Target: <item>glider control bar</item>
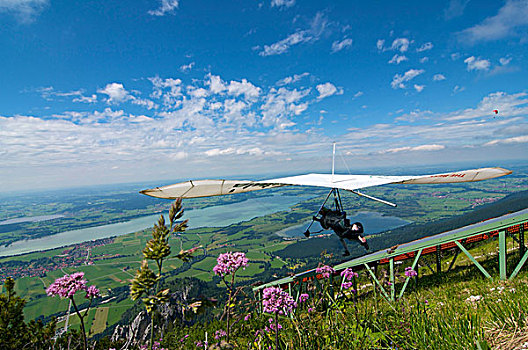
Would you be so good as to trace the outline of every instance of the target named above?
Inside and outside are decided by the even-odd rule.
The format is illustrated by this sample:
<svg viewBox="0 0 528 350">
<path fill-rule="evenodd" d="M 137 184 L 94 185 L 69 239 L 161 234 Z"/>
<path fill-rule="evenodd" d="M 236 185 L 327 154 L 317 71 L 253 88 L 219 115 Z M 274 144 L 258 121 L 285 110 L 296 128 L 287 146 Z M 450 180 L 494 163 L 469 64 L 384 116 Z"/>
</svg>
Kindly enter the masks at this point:
<svg viewBox="0 0 528 350">
<path fill-rule="evenodd" d="M 381 203 L 394 207 L 397 207 L 397 204 L 374 197 L 366 194 L 364 194 L 358 191 L 352 190 L 346 190 L 353 193 L 359 196 L 368 198 L 369 199 L 380 202 Z"/>
</svg>

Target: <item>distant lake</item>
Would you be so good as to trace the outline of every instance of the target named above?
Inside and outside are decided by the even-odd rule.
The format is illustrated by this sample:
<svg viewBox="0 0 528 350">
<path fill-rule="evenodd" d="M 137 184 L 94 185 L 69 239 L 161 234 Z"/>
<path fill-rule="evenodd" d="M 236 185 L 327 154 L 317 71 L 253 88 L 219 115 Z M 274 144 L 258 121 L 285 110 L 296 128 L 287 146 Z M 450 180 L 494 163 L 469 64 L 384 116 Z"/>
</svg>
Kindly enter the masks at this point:
<svg viewBox="0 0 528 350">
<path fill-rule="evenodd" d="M 410 224 L 412 222 L 393 216 L 386 216 L 376 212 L 361 211 L 352 216 L 347 216 L 350 220 L 351 223 L 358 222 L 362 222 L 364 229 L 364 235 L 370 235 Z M 303 235 L 311 221 L 311 220 L 298 225 L 292 226 L 279 231 L 276 233 L 282 237 L 295 237 Z M 321 230 L 319 223 L 314 223 L 310 229 L 311 232 L 315 232 Z M 330 230 L 325 232 L 331 232 Z"/>
<path fill-rule="evenodd" d="M 37 222 L 51 220 L 64 217 L 64 215 L 41 215 L 43 216 L 38 216 L 24 217 L 9 219 L 2 221 L 0 221 L 0 225 L 4 225 L 20 223 L 27 222 Z"/>
<path fill-rule="evenodd" d="M 281 211 L 287 210 L 292 206 L 311 197 L 312 196 L 298 196 L 275 195 L 263 197 L 254 198 L 239 202 L 230 204 L 207 207 L 202 209 L 186 210 L 183 217 L 189 220 L 189 228 L 210 227 L 223 227 L 243 221 Z M 156 214 L 130 220 L 130 221 L 62 232 L 60 233 L 40 238 L 17 241 L 7 247 L 0 247 L 0 257 L 51 249 L 92 240 L 101 239 L 125 234 L 140 231 L 153 226 L 161 214 Z M 11 220 L 19 220 L 25 218 L 19 218 Z"/>
</svg>

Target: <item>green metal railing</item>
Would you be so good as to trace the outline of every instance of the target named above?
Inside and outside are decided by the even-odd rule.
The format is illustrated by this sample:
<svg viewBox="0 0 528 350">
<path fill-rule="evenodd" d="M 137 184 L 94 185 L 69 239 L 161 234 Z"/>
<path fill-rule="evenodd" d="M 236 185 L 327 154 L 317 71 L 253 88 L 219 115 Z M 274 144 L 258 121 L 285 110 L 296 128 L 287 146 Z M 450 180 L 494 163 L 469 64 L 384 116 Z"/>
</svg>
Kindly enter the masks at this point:
<svg viewBox="0 0 528 350">
<path fill-rule="evenodd" d="M 456 250 L 447 272 L 451 271 L 460 253 L 463 252 L 474 265 L 488 278 L 492 278 L 491 274 L 469 252 L 465 245 L 498 236 L 499 279 L 507 280 L 507 238 L 510 237 L 518 243 L 519 261 L 508 279 L 515 278 L 528 259 L 528 250 L 524 242 L 524 233 L 528 228 L 528 208 L 520 211 L 453 230 L 403 244 L 350 260 L 333 267 L 338 273 L 347 268 L 351 268 L 355 271 L 365 270 L 372 281 L 375 293 L 377 288 L 388 301 L 396 300 L 395 261 L 414 259 L 411 266 L 415 271 L 421 258 L 429 254 L 436 254 L 436 272 L 426 260 L 422 260 L 432 273 L 441 273 L 441 255 L 444 250 Z M 284 278 L 252 288 L 255 294 L 259 294 L 264 288 L 278 285 L 288 289 L 290 294 L 295 293 L 299 294 L 303 287 L 303 284 L 311 280 L 317 281 L 319 277 L 314 269 L 293 276 Z M 389 291 L 387 291 L 377 276 L 377 266 L 389 264 Z M 407 277 L 397 297 L 402 297 L 407 287 L 411 277 Z"/>
</svg>

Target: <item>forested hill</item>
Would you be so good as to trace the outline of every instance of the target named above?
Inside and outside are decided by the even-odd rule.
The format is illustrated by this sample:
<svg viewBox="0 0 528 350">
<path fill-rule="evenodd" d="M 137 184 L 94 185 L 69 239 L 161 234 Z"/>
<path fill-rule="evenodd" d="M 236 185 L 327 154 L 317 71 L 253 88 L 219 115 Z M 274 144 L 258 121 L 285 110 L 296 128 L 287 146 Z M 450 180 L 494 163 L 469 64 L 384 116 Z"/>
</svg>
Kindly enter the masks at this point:
<svg viewBox="0 0 528 350">
<path fill-rule="evenodd" d="M 371 252 L 387 248 L 397 244 L 401 244 L 425 237 L 455 229 L 485 220 L 521 210 L 528 207 L 528 191 L 522 191 L 507 196 L 495 202 L 481 206 L 470 212 L 464 214 L 420 224 L 411 224 L 371 236 L 368 240 Z M 278 254 L 283 257 L 300 258 L 319 257 L 322 245 L 330 252 L 339 253 L 342 249 L 341 245 L 334 235 L 332 237 L 311 239 L 306 241 L 302 241 L 287 247 Z M 350 244 L 349 246 L 352 256 L 365 255 L 365 250 L 361 247 L 355 244 Z"/>
<path fill-rule="evenodd" d="M 510 213 L 522 210 L 528 207 L 528 190 L 515 193 L 507 196 L 495 202 L 481 206 L 470 212 L 452 217 L 438 220 L 424 224 L 412 224 L 385 232 L 392 238 L 401 239 L 401 242 L 406 242 L 432 235 L 452 230 L 475 223 L 493 218 Z"/>
</svg>

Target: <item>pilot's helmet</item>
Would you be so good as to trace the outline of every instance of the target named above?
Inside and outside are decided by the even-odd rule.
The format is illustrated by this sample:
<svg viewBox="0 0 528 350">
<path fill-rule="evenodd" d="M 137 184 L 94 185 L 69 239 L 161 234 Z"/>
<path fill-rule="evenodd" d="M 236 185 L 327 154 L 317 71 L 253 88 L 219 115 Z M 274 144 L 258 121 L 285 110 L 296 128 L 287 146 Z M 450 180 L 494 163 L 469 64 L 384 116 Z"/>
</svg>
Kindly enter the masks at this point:
<svg viewBox="0 0 528 350">
<path fill-rule="evenodd" d="M 363 225 L 359 222 L 354 222 L 356 223 L 352 224 L 352 226 L 356 225 L 357 229 L 358 234 L 359 233 L 363 233 L 364 232 Z"/>
</svg>

